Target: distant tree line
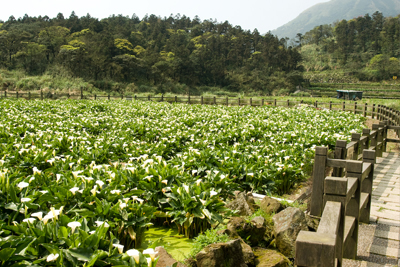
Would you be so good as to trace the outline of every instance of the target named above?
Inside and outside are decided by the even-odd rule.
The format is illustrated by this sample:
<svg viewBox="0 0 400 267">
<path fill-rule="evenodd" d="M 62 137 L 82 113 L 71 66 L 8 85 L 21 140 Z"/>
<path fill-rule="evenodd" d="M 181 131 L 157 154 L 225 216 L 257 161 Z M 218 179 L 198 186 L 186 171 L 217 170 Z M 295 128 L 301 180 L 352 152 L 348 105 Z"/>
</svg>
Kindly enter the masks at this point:
<svg viewBox="0 0 400 267">
<path fill-rule="evenodd" d="M 303 35 L 298 33 L 295 41 L 301 49 L 301 53 L 304 58 L 303 64 L 306 70 L 322 70 L 342 68 L 349 70 L 361 80 L 366 80 L 377 81 L 387 79 L 392 79 L 393 76 L 400 76 L 400 15 L 396 17 L 384 17 L 381 12 L 376 12 L 371 16 L 368 14 L 349 20 L 342 20 L 331 25 L 320 25 Z"/>
<path fill-rule="evenodd" d="M 193 19 L 179 15 L 163 17 L 152 15 L 139 19 L 135 14 L 131 18 L 120 15 L 99 20 L 88 15 L 79 18 L 73 11 L 67 19 L 60 12 L 54 19 L 47 16 L 31 17 L 27 15 L 18 19 L 12 16 L 7 21 L 0 23 L 0 68 L 11 70 L 23 70 L 30 75 L 41 75 L 48 72 L 54 75 L 69 75 L 82 78 L 99 88 L 109 90 L 110 81 L 123 84 L 134 91 L 146 90 L 146 86 L 157 88 L 158 92 L 172 92 L 178 87 L 188 91 L 203 87 L 220 87 L 233 92 L 246 91 L 253 91 L 271 94 L 274 89 L 281 88 L 292 89 L 302 81 L 302 68 L 299 64 L 301 56 L 297 48 L 287 47 L 287 39 L 279 39 L 270 33 L 262 35 L 256 29 L 252 32 L 243 29 L 239 26 L 233 26 L 227 21 L 221 23 L 211 20 L 201 21 L 197 16 Z"/>
</svg>

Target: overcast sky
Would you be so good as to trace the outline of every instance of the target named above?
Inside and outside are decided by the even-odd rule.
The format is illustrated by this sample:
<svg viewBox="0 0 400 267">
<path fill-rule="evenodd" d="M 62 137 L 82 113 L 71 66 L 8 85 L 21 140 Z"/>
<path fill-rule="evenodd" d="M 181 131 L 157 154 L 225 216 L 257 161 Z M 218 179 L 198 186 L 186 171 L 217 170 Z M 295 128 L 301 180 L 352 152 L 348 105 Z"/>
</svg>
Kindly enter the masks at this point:
<svg viewBox="0 0 400 267">
<path fill-rule="evenodd" d="M 260 33 L 265 33 L 278 27 L 288 22 L 298 16 L 304 10 L 318 3 L 329 1 L 327 0 L 254 0 L 250 1 L 236 0 L 200 0 L 196 1 L 184 0 L 106 0 L 60 0 L 19 0 L 15 1 L 6 1 L 1 5 L 0 14 L 0 20 L 7 21 L 12 14 L 17 18 L 21 17 L 25 14 L 32 16 L 46 15 L 53 19 L 59 12 L 63 13 L 64 17 L 68 18 L 73 10 L 79 17 L 84 16 L 88 13 L 92 16 L 100 19 L 108 17 L 113 14 L 117 15 L 120 14 L 131 17 L 134 12 L 141 19 L 147 14 L 154 14 L 161 17 L 178 14 L 185 15 L 192 18 L 197 14 L 201 20 L 210 19 L 216 19 L 219 23 L 227 20 L 233 25 L 239 25 L 244 29 L 254 30 L 256 27 Z"/>
</svg>

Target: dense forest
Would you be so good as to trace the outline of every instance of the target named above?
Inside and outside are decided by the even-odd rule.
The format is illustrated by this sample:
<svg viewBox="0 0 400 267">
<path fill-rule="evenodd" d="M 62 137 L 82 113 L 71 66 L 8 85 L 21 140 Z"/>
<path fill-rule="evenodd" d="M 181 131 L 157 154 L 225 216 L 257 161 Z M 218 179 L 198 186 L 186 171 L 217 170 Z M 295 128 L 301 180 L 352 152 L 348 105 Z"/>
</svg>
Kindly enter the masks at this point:
<svg viewBox="0 0 400 267">
<path fill-rule="evenodd" d="M 374 81 L 391 80 L 393 77 L 400 76 L 400 15 L 396 17 L 384 17 L 380 12 L 376 12 L 371 16 L 368 14 L 349 20 L 344 20 L 337 22 L 332 25 L 321 25 L 303 35 L 298 33 L 295 43 L 301 47 L 302 64 L 306 72 L 305 76 L 317 78 L 324 77 L 338 82 L 338 80 L 331 77 L 336 77 L 353 82 L 358 81 Z M 318 75 L 318 73 L 323 74 L 325 71 L 325 75 Z M 338 73 L 345 74 L 340 76 Z"/>
<path fill-rule="evenodd" d="M 89 91 L 93 89 L 118 93 L 166 93 L 199 94 L 206 92 L 217 94 L 237 93 L 270 95 L 291 93 L 305 78 L 315 82 L 348 82 L 392 80 L 393 76 L 400 76 L 400 17 L 385 17 L 379 12 L 347 20 L 338 21 L 330 25 L 321 25 L 303 35 L 299 33 L 293 43 L 287 38 L 280 39 L 270 32 L 262 35 L 256 29 L 252 32 L 230 24 L 226 21 L 204 20 L 178 15 L 163 18 L 153 15 L 139 19 L 135 14 L 131 18 L 120 15 L 99 20 L 88 15 L 79 17 L 73 12 L 67 19 L 60 12 L 55 18 L 25 16 L 17 19 L 12 16 L 5 22 L 0 21 L 0 86 L 4 89 L 33 90 L 43 88 L 74 88 L 78 85 Z"/>
<path fill-rule="evenodd" d="M 92 86 L 104 90 L 142 92 L 154 90 L 158 93 L 174 92 L 179 93 L 195 93 L 199 91 L 206 91 L 217 87 L 229 92 L 255 92 L 269 95 L 276 89 L 292 90 L 302 81 L 301 57 L 297 48 L 288 47 L 287 43 L 288 39 L 279 39 L 270 33 L 262 35 L 255 29 L 253 33 L 238 26 L 233 26 L 226 21 L 222 23 L 211 20 L 202 21 L 197 17 L 191 19 L 185 16 L 177 15 L 163 18 L 153 15 L 140 19 L 135 15 L 127 17 L 121 15 L 99 20 L 88 15 L 79 17 L 73 12 L 67 19 L 60 12 L 55 18 L 25 16 L 18 19 L 12 16 L 6 22 L 0 22 L 0 69 L 11 71 L 23 71 L 28 75 L 49 75 L 53 77 L 68 76 L 74 78 L 80 78 Z M 3 81 L 3 87 L 12 87 L 16 85 L 8 83 Z M 19 89 L 24 90 L 24 85 L 18 85 Z"/>
</svg>

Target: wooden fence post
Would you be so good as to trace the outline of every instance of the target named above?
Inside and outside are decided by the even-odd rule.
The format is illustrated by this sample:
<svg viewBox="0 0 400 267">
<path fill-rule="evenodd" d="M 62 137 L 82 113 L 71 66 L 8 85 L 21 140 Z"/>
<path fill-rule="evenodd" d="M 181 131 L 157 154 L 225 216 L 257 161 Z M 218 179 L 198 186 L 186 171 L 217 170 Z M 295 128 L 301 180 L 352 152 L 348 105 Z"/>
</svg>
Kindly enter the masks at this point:
<svg viewBox="0 0 400 267">
<path fill-rule="evenodd" d="M 41 92 L 41 100 L 43 100 L 43 91 L 42 88 L 40 94 Z"/>
<path fill-rule="evenodd" d="M 375 104 L 373 104 L 372 109 L 372 119 L 374 119 L 375 115 Z"/>
<path fill-rule="evenodd" d="M 344 140 L 337 140 L 336 143 L 336 145 L 334 153 L 334 159 L 346 159 L 347 155 L 347 148 L 346 150 L 347 142 Z M 335 167 L 333 170 L 332 176 L 337 177 L 342 177 L 344 174 L 343 168 Z"/>
<path fill-rule="evenodd" d="M 361 192 L 369 194 L 368 198 L 368 202 L 365 208 L 361 209 L 360 214 L 360 222 L 365 223 L 369 223 L 370 218 L 371 202 L 372 190 L 374 171 L 374 165 L 376 162 L 376 152 L 373 150 L 364 150 L 363 153 L 363 162 L 372 164 L 370 173 L 369 174 L 364 180 L 361 187 Z"/>
<path fill-rule="evenodd" d="M 354 105 L 354 114 L 356 114 L 357 110 L 357 102 L 355 102 Z"/>
<path fill-rule="evenodd" d="M 240 96 L 238 99 L 238 106 L 240 106 Z"/>
<path fill-rule="evenodd" d="M 178 101 L 177 96 L 175 96 L 175 103 L 179 102 Z"/>
<path fill-rule="evenodd" d="M 288 98 L 287 103 L 287 107 L 290 107 L 290 100 Z"/>
<path fill-rule="evenodd" d="M 108 100 L 110 100 L 110 94 L 108 94 Z"/>
<path fill-rule="evenodd" d="M 317 107 L 318 109 L 318 101 L 315 101 L 314 105 L 316 109 Z"/>
<path fill-rule="evenodd" d="M 204 103 L 204 100 L 202 95 L 201 97 L 201 105 L 205 104 Z"/>
<path fill-rule="evenodd" d="M 315 157 L 313 171 L 313 188 L 312 192 L 311 201 L 310 213 L 311 215 L 320 217 L 322 213 L 323 207 L 324 182 L 328 150 L 327 147 L 316 147 L 315 153 Z"/>
<path fill-rule="evenodd" d="M 164 100 L 164 95 L 162 93 L 161 98 L 161 102 L 165 101 Z"/>
<path fill-rule="evenodd" d="M 19 96 L 19 92 L 17 90 L 16 93 L 16 97 L 18 101 Z"/>
<path fill-rule="evenodd" d="M 28 92 L 28 100 L 31 100 L 31 92 Z"/>
<path fill-rule="evenodd" d="M 151 95 L 148 95 L 148 101 L 151 101 Z"/>
<path fill-rule="evenodd" d="M 274 99 L 274 104 L 275 108 L 277 105 L 277 101 L 278 100 Z"/>
<path fill-rule="evenodd" d="M 330 101 L 329 104 L 329 110 L 332 110 L 332 101 Z"/>
<path fill-rule="evenodd" d="M 4 97 L 7 98 L 7 91 L 4 91 Z"/>
<path fill-rule="evenodd" d="M 359 224 L 359 220 L 361 197 L 361 187 L 363 168 L 363 163 L 360 161 L 356 161 L 350 160 L 346 162 L 346 169 L 347 177 L 353 177 L 358 179 L 358 185 L 356 190 L 354 193 L 354 197 L 352 197 L 347 205 L 346 210 L 346 216 L 351 216 L 355 218 L 354 229 L 352 235 L 348 237 L 344 240 L 343 247 L 343 257 L 349 259 L 355 259 L 357 255 L 358 234 Z"/>
<path fill-rule="evenodd" d="M 379 126 L 383 128 L 382 137 L 382 152 L 386 152 L 387 143 L 386 141 L 387 137 L 387 133 L 388 129 L 387 130 L 388 121 L 386 120 L 379 122 Z"/>
<path fill-rule="evenodd" d="M 97 100 L 97 94 L 95 94 L 94 97 L 95 100 Z M 69 95 L 68 93 L 68 97 L 69 99 Z"/>
<path fill-rule="evenodd" d="M 213 104 L 216 105 L 216 97 L 214 95 L 213 100 Z"/>
<path fill-rule="evenodd" d="M 250 106 L 252 106 L 252 98 L 250 98 Z"/>
<path fill-rule="evenodd" d="M 366 117 L 367 115 L 367 108 L 368 104 L 366 103 L 365 102 L 363 116 Z"/>
<path fill-rule="evenodd" d="M 137 99 L 137 95 L 134 96 L 135 102 Z"/>
<path fill-rule="evenodd" d="M 123 92 L 121 95 L 121 100 L 125 99 L 124 98 Z"/>
<path fill-rule="evenodd" d="M 353 155 L 353 160 L 358 160 L 359 151 L 360 147 L 360 142 L 361 134 L 359 133 L 352 133 L 351 137 L 351 141 L 354 141 L 358 143 L 354 146 Z"/>
<path fill-rule="evenodd" d="M 226 97 L 226 106 L 228 106 L 228 97 Z"/>
<path fill-rule="evenodd" d="M 264 106 L 264 99 L 262 99 L 261 104 L 261 106 Z"/>
<path fill-rule="evenodd" d="M 188 96 L 188 103 L 190 106 L 190 93 Z"/>
<path fill-rule="evenodd" d="M 345 102 L 343 102 L 342 107 L 342 111 L 345 111 Z"/>
<path fill-rule="evenodd" d="M 81 99 L 83 99 L 83 87 L 82 86 L 80 87 L 81 91 Z"/>
<path fill-rule="evenodd" d="M 371 130 L 367 128 L 365 128 L 364 130 L 363 128 L 362 134 L 363 138 L 364 136 L 366 137 L 365 141 L 363 141 L 361 145 L 362 147 L 362 151 L 363 151 L 369 148 L 370 144 L 370 134 Z"/>
</svg>

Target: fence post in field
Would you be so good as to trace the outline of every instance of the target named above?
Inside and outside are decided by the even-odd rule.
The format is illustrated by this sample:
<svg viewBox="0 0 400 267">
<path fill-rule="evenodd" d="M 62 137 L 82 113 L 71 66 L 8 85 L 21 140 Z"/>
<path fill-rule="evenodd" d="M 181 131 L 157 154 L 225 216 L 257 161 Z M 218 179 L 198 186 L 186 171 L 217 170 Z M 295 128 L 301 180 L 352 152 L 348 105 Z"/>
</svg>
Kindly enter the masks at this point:
<svg viewBox="0 0 400 267">
<path fill-rule="evenodd" d="M 264 99 L 262 99 L 261 104 L 261 106 L 264 106 Z"/>
<path fill-rule="evenodd" d="M 345 102 L 343 102 L 342 109 L 344 112 L 345 110 Z"/>
<path fill-rule="evenodd" d="M 95 94 L 94 97 L 95 100 L 97 100 L 97 94 Z M 69 99 L 69 95 L 68 93 L 68 97 Z"/>
<path fill-rule="evenodd" d="M 302 101 L 301 99 L 300 104 L 303 104 L 303 100 Z"/>
<path fill-rule="evenodd" d="M 329 104 L 329 110 L 332 110 L 332 101 L 330 101 Z"/>
<path fill-rule="evenodd" d="M 17 90 L 16 93 L 16 97 L 18 101 L 19 95 L 18 91 Z"/>
<path fill-rule="evenodd" d="M 355 102 L 354 105 L 354 114 L 356 114 L 357 110 L 357 102 Z"/>
<path fill-rule="evenodd" d="M 204 100 L 202 95 L 201 97 L 201 105 L 205 104 L 204 103 Z"/>
<path fill-rule="evenodd" d="M 378 105 L 377 110 L 377 119 L 380 120 L 381 118 L 381 113 L 380 115 L 381 111 L 381 105 Z"/>
<path fill-rule="evenodd" d="M 7 97 L 7 91 L 4 91 L 4 95 L 6 99 Z"/>
<path fill-rule="evenodd" d="M 188 104 L 190 104 L 190 93 L 188 96 Z"/>
<path fill-rule="evenodd" d="M 240 106 L 240 96 L 238 99 L 238 106 Z"/>
<path fill-rule="evenodd" d="M 83 99 L 83 87 L 82 86 L 80 87 L 81 91 L 81 99 Z"/>
<path fill-rule="evenodd" d="M 277 101 L 278 100 L 274 99 L 274 104 L 275 108 L 277 105 Z"/>
<path fill-rule="evenodd" d="M 327 160 L 328 148 L 326 147 L 316 147 L 315 153 L 315 157 L 313 171 L 313 188 L 312 192 L 311 201 L 310 213 L 311 215 L 320 217 L 322 213 L 323 206 L 324 183 L 326 164 Z"/>
<path fill-rule="evenodd" d="M 337 140 L 336 143 L 336 145 L 334 153 L 334 159 L 346 159 L 347 155 L 347 151 L 346 147 L 347 145 L 347 141 L 343 140 Z M 344 172 L 343 173 L 343 168 L 342 168 L 337 167 L 333 168 L 332 176 L 335 177 L 342 177 Z"/>
<path fill-rule="evenodd" d="M 314 105 L 316 109 L 317 107 L 318 109 L 318 101 L 315 101 Z"/>
<path fill-rule="evenodd" d="M 137 99 L 137 95 L 134 96 L 135 102 Z"/>
<path fill-rule="evenodd" d="M 252 106 L 252 98 L 250 98 L 250 106 Z"/>
<path fill-rule="evenodd" d="M 28 100 L 31 100 L 31 92 L 28 92 Z"/>
<path fill-rule="evenodd" d="M 372 119 L 374 119 L 375 115 L 375 104 L 373 104 L 372 109 Z"/>
<path fill-rule="evenodd" d="M 287 103 L 287 107 L 290 107 L 290 100 L 288 98 Z"/>
<path fill-rule="evenodd" d="M 151 96 L 149 94 L 148 96 L 148 101 L 152 100 L 151 99 Z"/>
<path fill-rule="evenodd" d="M 123 100 L 124 96 L 122 92 L 121 96 L 121 100 Z"/>
<path fill-rule="evenodd" d="M 177 96 L 175 96 L 175 103 L 177 103 Z"/>
<path fill-rule="evenodd" d="M 213 100 L 213 104 L 216 105 L 216 97 L 214 95 Z"/>
<path fill-rule="evenodd" d="M 164 100 L 164 97 L 162 93 L 161 98 L 161 102 L 165 101 Z"/>
<path fill-rule="evenodd" d="M 228 97 L 226 97 L 226 106 L 228 106 Z"/>
<path fill-rule="evenodd" d="M 366 117 L 367 115 L 367 108 L 368 104 L 366 103 L 365 102 L 363 116 Z"/>
</svg>

